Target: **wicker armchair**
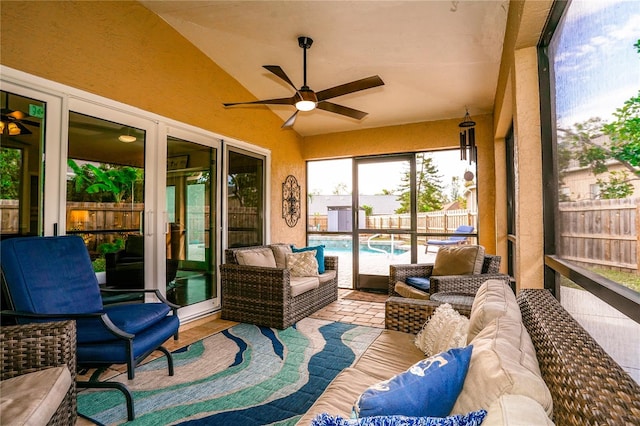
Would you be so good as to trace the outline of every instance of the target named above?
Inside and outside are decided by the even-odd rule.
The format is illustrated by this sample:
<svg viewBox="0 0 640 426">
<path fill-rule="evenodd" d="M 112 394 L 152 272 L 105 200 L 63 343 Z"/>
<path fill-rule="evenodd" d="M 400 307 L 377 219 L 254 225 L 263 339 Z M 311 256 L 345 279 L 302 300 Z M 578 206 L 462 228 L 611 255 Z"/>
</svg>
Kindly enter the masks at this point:
<svg viewBox="0 0 640 426">
<path fill-rule="evenodd" d="M 71 375 L 72 381 L 66 395 L 57 410 L 47 424 L 66 426 L 75 424 L 77 418 L 76 395 L 76 334 L 75 321 L 61 321 L 48 323 L 34 323 L 26 325 L 8 326 L 3 326 L 0 331 L 1 350 L 0 369 L 0 379 L 5 380 L 18 376 L 66 364 Z"/>
<path fill-rule="evenodd" d="M 431 276 L 435 264 L 404 264 L 390 265 L 389 284 L 389 296 L 402 296 L 395 291 L 396 282 L 400 281 L 405 282 L 408 277 L 424 277 L 430 279 L 430 285 L 429 294 L 445 292 L 463 293 L 475 295 L 479 287 L 486 281 L 490 279 L 496 279 L 503 280 L 510 285 L 510 276 L 499 273 L 499 269 L 502 257 L 494 255 L 485 255 L 481 274 L 469 275 Z"/>
</svg>

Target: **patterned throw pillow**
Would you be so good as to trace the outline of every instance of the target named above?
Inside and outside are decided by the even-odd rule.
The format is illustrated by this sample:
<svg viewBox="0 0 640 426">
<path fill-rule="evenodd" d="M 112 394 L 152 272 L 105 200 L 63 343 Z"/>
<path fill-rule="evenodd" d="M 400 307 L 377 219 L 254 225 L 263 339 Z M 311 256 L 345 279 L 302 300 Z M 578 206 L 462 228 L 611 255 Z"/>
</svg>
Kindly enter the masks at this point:
<svg viewBox="0 0 640 426">
<path fill-rule="evenodd" d="M 404 372 L 396 375 L 389 379 L 378 383 L 370 387 L 361 394 L 355 404 L 353 410 L 357 417 L 382 416 L 400 415 L 412 417 L 445 417 L 450 413 L 462 389 L 467 373 L 472 352 L 472 345 L 464 348 L 455 348 L 420 361 Z"/>
<path fill-rule="evenodd" d="M 312 421 L 311 426 L 389 426 L 393 425 L 402 426 L 480 426 L 487 415 L 487 410 L 479 410 L 463 415 L 456 415 L 444 417 L 418 417 L 396 416 L 375 416 L 356 419 L 347 419 L 340 416 L 332 416 L 326 413 L 319 414 Z"/>
<path fill-rule="evenodd" d="M 315 254 L 318 265 L 318 273 L 321 274 L 325 273 L 324 258 L 325 257 L 324 253 L 325 245 L 319 245 L 317 246 L 313 246 L 298 248 L 291 246 L 292 252 L 296 253 L 308 251 L 315 251 Z"/>
<path fill-rule="evenodd" d="M 318 276 L 318 264 L 315 251 L 307 251 L 303 252 L 286 254 L 286 261 L 287 269 L 289 269 L 291 276 L 305 277 L 310 276 Z"/>
<path fill-rule="evenodd" d="M 424 325 L 421 331 L 416 335 L 415 342 L 416 346 L 425 353 L 425 355 L 430 356 L 447 350 L 453 348 L 466 346 L 467 342 L 467 335 L 469 324 L 469 319 L 462 315 L 452 308 L 450 304 L 446 303 L 437 307 L 430 319 Z"/>
</svg>

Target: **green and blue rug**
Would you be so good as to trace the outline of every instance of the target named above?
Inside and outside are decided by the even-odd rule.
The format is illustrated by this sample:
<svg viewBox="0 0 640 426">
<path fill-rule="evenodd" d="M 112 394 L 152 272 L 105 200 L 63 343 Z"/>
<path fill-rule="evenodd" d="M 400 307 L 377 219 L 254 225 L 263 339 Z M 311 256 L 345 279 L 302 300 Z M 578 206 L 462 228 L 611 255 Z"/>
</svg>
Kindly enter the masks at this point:
<svg viewBox="0 0 640 426">
<path fill-rule="evenodd" d="M 127 382 L 125 373 L 111 380 L 122 381 L 132 390 L 135 403 L 136 419 L 129 425 L 293 425 L 312 405 L 338 373 L 352 365 L 382 331 L 376 328 L 305 318 L 285 331 L 245 324 L 240 324 L 175 352 L 174 357 L 176 370 L 173 378 L 166 375 L 166 359 L 162 358 L 136 368 L 136 379 Z M 106 425 L 118 425 L 126 422 L 126 410 L 122 393 L 115 391 L 85 391 L 78 393 L 78 411 Z"/>
</svg>

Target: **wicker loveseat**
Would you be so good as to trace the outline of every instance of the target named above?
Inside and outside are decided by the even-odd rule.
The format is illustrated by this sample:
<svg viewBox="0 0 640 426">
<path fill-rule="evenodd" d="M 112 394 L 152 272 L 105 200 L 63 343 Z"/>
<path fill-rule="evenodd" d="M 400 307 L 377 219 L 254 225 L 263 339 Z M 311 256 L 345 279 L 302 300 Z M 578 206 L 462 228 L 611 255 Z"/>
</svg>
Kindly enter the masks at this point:
<svg viewBox="0 0 640 426">
<path fill-rule="evenodd" d="M 76 328 L 73 320 L 60 322 L 42 323 L 2 327 L 0 332 L 1 346 L 1 371 L 2 391 L 0 396 L 2 400 L 2 412 L 0 424 L 26 424 L 73 425 L 77 421 L 76 400 Z"/>
<path fill-rule="evenodd" d="M 282 250 L 290 246 L 281 244 L 263 246 L 225 249 L 225 263 L 220 266 L 222 301 L 221 315 L 223 319 L 283 329 L 288 327 L 336 300 L 338 295 L 338 258 L 334 256 L 324 256 L 324 272 L 317 277 L 292 277 L 282 258 Z M 276 267 L 241 265 L 237 259 L 247 252 L 266 250 L 274 250 L 277 263 Z"/>
<path fill-rule="evenodd" d="M 488 415 L 482 425 L 550 425 L 552 420 L 556 425 L 640 425 L 640 387 L 593 339 L 570 315 L 548 291 L 529 289 L 520 291 L 514 304 L 509 301 L 509 318 L 485 316 L 491 310 L 499 310 L 508 305 L 500 294 L 507 295 L 512 292 L 505 286 L 505 291 L 482 294 L 480 307 L 474 306 L 478 315 L 485 318 L 486 329 L 481 329 L 476 336 L 484 341 L 484 345 L 471 340 L 471 344 L 496 353 L 502 362 L 487 364 L 493 367 L 476 369 L 472 380 L 473 358 L 460 396 L 452 412 L 458 414 L 470 396 L 486 400 Z M 391 296 L 386 303 L 386 328 L 353 366 L 339 374 L 315 403 L 299 421 L 297 425 L 307 425 L 319 413 L 349 417 L 352 405 L 363 391 L 372 385 L 404 371 L 425 356 L 414 344 L 415 336 L 440 304 L 433 301 Z M 532 389 L 541 387 L 539 379 L 530 387 L 531 380 L 520 380 L 520 385 L 510 385 L 520 375 L 514 370 L 506 376 L 497 373 L 508 365 L 525 366 L 529 372 L 531 364 L 517 362 L 524 359 L 524 345 L 505 357 L 501 354 L 507 340 L 514 340 L 517 348 L 519 334 L 509 331 L 522 329 L 513 318 L 516 313 L 530 338 L 539 369 L 539 376 L 549 390 L 541 393 Z M 467 306 L 453 307 L 468 317 L 471 312 Z"/>
</svg>

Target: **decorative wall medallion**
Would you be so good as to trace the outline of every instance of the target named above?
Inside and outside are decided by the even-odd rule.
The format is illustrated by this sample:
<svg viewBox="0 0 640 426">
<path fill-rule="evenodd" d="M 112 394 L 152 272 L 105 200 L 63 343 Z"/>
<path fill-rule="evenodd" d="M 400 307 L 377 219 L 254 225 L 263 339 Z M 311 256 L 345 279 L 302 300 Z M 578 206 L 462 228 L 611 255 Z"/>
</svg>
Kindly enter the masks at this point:
<svg viewBox="0 0 640 426">
<path fill-rule="evenodd" d="M 288 175 L 282 185 L 282 216 L 289 227 L 294 227 L 301 215 L 300 208 L 300 200 L 301 196 L 300 191 L 300 186 L 293 175 Z"/>
</svg>

